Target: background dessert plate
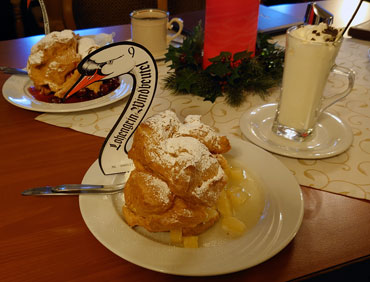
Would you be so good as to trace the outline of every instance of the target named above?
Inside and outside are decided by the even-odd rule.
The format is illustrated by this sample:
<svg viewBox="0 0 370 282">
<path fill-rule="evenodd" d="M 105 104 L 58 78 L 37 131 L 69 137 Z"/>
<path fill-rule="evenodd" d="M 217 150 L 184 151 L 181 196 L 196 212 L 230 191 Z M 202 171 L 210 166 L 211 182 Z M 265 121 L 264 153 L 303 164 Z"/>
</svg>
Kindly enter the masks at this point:
<svg viewBox="0 0 370 282">
<path fill-rule="evenodd" d="M 82 111 L 96 108 L 108 105 L 118 101 L 130 95 L 133 87 L 133 78 L 129 75 L 122 75 L 120 78 L 121 84 L 116 90 L 102 97 L 88 101 L 73 103 L 68 103 L 60 104 L 43 102 L 37 100 L 29 93 L 28 88 L 34 85 L 28 76 L 20 75 L 13 75 L 4 83 L 2 90 L 4 98 L 10 103 L 18 107 L 29 110 L 41 112 L 52 112 L 57 113 Z"/>
<path fill-rule="evenodd" d="M 229 239 L 225 233 L 215 233 L 217 226 L 212 227 L 198 238 L 202 246 L 197 249 L 187 249 L 166 244 L 165 238 L 169 233 L 151 233 L 151 236 L 146 236 L 145 232 L 138 232 L 127 225 L 124 220 L 121 209 L 124 202 L 122 193 L 114 195 L 79 195 L 79 203 L 82 216 L 87 226 L 94 236 L 107 248 L 120 257 L 135 264 L 155 271 L 180 275 L 196 276 L 217 275 L 234 272 L 252 267 L 267 260 L 282 250 L 295 236 L 302 222 L 304 208 L 302 194 L 300 187 L 291 172 L 278 160 L 272 155 L 254 145 L 234 137 L 229 137 L 232 148 L 227 155 L 245 167 L 258 180 L 265 196 L 265 205 L 263 213 L 255 226 L 240 237 Z M 114 175 L 106 176 L 101 173 L 97 160 L 89 169 L 83 179 L 82 183 L 119 183 L 124 175 Z"/>
<path fill-rule="evenodd" d="M 276 103 L 272 103 L 253 108 L 244 113 L 240 120 L 240 128 L 244 136 L 253 143 L 271 152 L 290 157 L 306 159 L 320 159 L 335 156 L 345 151 L 351 146 L 353 139 L 353 134 L 351 128 L 345 123 L 337 117 L 327 112 L 322 113 L 316 125 L 313 133 L 303 142 L 296 142 L 278 136 L 271 131 L 272 126 L 275 116 L 277 105 Z"/>
</svg>

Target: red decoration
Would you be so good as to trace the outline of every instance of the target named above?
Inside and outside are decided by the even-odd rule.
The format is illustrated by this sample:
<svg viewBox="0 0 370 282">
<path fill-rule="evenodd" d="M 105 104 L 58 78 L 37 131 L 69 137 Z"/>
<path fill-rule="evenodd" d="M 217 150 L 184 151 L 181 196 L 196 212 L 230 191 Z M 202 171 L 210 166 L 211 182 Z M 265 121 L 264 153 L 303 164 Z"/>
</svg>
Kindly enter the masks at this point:
<svg viewBox="0 0 370 282">
<path fill-rule="evenodd" d="M 256 43 L 259 5 L 259 0 L 206 0 L 206 9 L 205 26 L 204 45 L 203 68 L 205 69 L 210 63 L 208 59 L 219 55 L 223 51 L 234 53 L 247 50 L 254 52 Z"/>
</svg>

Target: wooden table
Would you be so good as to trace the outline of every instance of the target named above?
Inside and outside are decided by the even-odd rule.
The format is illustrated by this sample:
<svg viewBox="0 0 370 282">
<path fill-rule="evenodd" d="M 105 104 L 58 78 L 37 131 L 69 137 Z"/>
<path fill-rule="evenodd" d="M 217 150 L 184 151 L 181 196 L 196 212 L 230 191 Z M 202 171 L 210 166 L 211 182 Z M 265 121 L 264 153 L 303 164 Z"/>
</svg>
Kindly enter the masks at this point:
<svg viewBox="0 0 370 282">
<path fill-rule="evenodd" d="M 363 278 L 369 275 L 365 270 L 369 264 L 370 254 L 370 202 L 302 187 L 305 213 L 302 225 L 294 240 L 278 254 L 269 260 L 255 267 L 236 273 L 215 277 L 180 277 L 154 272 L 132 264 L 115 255 L 98 242 L 87 228 L 81 216 L 77 197 L 23 197 L 20 192 L 30 187 L 68 183 L 80 183 L 86 171 L 97 156 L 104 139 L 70 130 L 49 125 L 33 120 L 39 113 L 21 109 L 7 103 L 1 94 L 0 101 L 0 120 L 1 160 L 0 179 L 0 281 L 101 281 L 105 279 L 110 281 L 186 281 L 190 279 L 196 281 L 284 281 L 314 276 L 336 269 L 341 269 L 324 275 L 344 277 L 349 274 L 352 279 L 361 272 Z M 31 47 L 39 37 L 33 37 L 0 42 L 0 64 L 16 67 L 24 67 Z M 129 26 L 116 26 L 107 28 L 86 30 L 79 34 L 90 34 L 100 32 L 116 32 L 116 41 L 130 38 Z M 10 75 L 0 74 L 0 87 Z"/>
<path fill-rule="evenodd" d="M 334 15 L 333 25 L 336 27 L 345 27 L 351 18 L 360 0 L 328 0 L 326 1 L 316 1 L 317 4 L 329 12 Z M 296 3 L 294 4 L 285 4 L 269 6 L 269 8 L 285 14 L 291 15 L 300 20 L 304 21 L 304 18 L 307 7 L 307 3 Z M 184 29 L 188 32 L 192 30 L 200 21 L 203 25 L 205 21 L 205 10 L 197 11 L 189 13 L 185 13 L 178 15 L 176 15 L 184 19 Z M 363 2 L 356 16 L 349 26 L 353 26 L 370 20 L 370 3 Z M 277 34 L 285 31 L 280 29 L 276 32 L 272 34 Z M 346 37 L 348 33 L 348 29 L 345 35 Z"/>
</svg>

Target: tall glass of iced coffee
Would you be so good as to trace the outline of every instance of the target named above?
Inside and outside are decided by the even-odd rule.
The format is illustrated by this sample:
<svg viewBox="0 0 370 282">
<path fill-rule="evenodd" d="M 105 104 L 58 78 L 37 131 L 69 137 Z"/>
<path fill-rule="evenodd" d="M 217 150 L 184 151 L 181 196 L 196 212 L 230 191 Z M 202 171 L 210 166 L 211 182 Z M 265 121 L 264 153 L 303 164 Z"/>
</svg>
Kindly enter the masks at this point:
<svg viewBox="0 0 370 282">
<path fill-rule="evenodd" d="M 275 118 L 272 129 L 276 134 L 288 139 L 298 141 L 303 141 L 314 131 L 315 125 L 321 113 L 329 106 L 348 95 L 353 88 L 354 80 L 354 72 L 347 68 L 335 65 L 335 60 L 342 42 L 340 31 L 324 23 L 317 25 L 307 25 L 292 27 L 287 32 L 283 79 L 280 98 Z M 348 86 L 346 90 L 341 93 L 324 98 L 324 90 L 330 71 L 348 77 Z"/>
</svg>

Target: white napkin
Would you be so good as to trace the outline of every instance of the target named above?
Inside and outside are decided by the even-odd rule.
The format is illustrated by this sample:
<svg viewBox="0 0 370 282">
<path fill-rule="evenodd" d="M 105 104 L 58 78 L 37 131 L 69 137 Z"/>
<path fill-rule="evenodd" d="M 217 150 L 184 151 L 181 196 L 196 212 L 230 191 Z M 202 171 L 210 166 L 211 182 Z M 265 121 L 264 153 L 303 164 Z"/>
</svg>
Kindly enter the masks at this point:
<svg viewBox="0 0 370 282">
<path fill-rule="evenodd" d="M 337 64 L 354 69 L 356 73 L 356 80 L 354 89 L 345 99 L 330 107 L 328 111 L 332 113 L 351 126 L 354 136 L 353 144 L 347 151 L 335 157 L 318 160 L 311 160 L 297 159 L 275 155 L 284 164 L 290 169 L 297 179 L 299 184 L 352 197 L 370 200 L 370 107 L 369 90 L 370 72 L 367 52 L 370 42 L 359 41 L 346 38 L 337 59 Z M 246 102 L 238 108 L 232 108 L 225 103 L 223 98 L 218 98 L 215 103 L 208 102 L 197 96 L 185 95 L 174 95 L 168 90 L 164 90 L 162 81 L 160 81 L 157 93 L 150 110 L 148 116 L 170 109 L 174 110 L 181 119 L 190 114 L 197 114 L 202 116 L 202 121 L 207 124 L 216 128 L 224 134 L 232 134 L 244 139 L 240 130 L 239 123 L 240 117 L 251 107 L 276 101 L 279 94 L 279 89 L 273 89 L 271 94 L 265 101 L 258 96 L 249 96 Z M 58 126 L 67 127 L 82 132 L 102 137 L 106 136 L 123 109 L 127 100 L 123 100 L 108 106 L 92 110 L 76 113 L 54 114 L 43 114 L 37 117 L 37 120 Z M 160 77 L 165 77 L 167 69 L 163 64 L 159 66 Z M 340 83 L 333 83 L 332 88 L 342 87 Z"/>
</svg>

